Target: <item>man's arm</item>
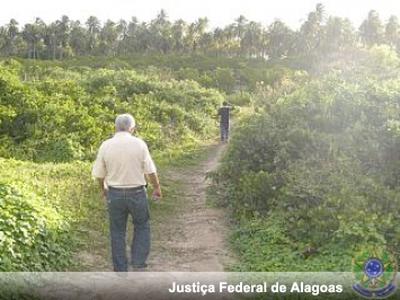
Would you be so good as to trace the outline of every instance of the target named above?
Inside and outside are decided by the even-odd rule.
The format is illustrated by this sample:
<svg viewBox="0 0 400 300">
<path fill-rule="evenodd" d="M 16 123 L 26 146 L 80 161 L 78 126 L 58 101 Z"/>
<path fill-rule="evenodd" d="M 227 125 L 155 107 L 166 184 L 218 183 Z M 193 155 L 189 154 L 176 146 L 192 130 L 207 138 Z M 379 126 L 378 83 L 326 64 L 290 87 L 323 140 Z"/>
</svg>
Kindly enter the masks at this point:
<svg viewBox="0 0 400 300">
<path fill-rule="evenodd" d="M 162 198 L 162 194 L 160 185 L 159 180 L 157 173 L 150 173 L 152 174 L 147 174 L 146 176 L 150 182 L 154 190 L 153 193 L 153 197 L 160 198 Z"/>
<path fill-rule="evenodd" d="M 92 172 L 92 176 L 96 178 L 99 183 L 101 192 L 103 199 L 106 199 L 105 181 L 106 173 L 106 167 L 105 162 L 103 158 L 104 146 L 104 142 L 100 147 L 97 155 L 96 160 L 93 166 Z"/>
<path fill-rule="evenodd" d="M 146 177 L 148 182 L 150 182 L 152 186 L 154 189 L 153 193 L 153 197 L 157 198 L 161 198 L 162 196 L 161 189 L 158 176 L 157 173 L 156 167 L 151 157 L 150 153 L 146 144 L 144 144 L 144 148 L 143 155 L 144 153 L 143 163 L 144 173 Z"/>
</svg>

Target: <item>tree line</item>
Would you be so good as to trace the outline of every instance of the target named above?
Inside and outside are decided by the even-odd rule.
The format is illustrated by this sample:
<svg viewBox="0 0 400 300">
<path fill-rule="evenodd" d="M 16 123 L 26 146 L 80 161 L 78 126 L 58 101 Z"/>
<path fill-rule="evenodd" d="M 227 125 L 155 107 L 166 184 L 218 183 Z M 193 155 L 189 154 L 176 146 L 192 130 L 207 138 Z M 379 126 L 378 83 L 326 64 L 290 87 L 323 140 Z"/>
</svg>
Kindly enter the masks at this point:
<svg viewBox="0 0 400 300">
<path fill-rule="evenodd" d="M 20 57 L 32 59 L 62 59 L 77 56 L 127 56 L 133 53 L 147 54 L 151 53 L 170 54 L 201 54 L 234 57 L 259 57 L 275 59 L 291 56 L 321 54 L 353 47 L 369 47 L 376 44 L 387 44 L 400 52 L 400 25 L 397 16 L 391 16 L 387 22 L 383 22 L 375 10 L 371 11 L 357 30 L 349 19 L 326 15 L 323 4 L 317 4 L 315 10 L 311 11 L 298 30 L 294 30 L 278 19 L 266 26 L 258 22 L 250 21 L 241 14 L 233 23 L 221 28 L 209 29 L 209 19 L 201 18 L 191 24 L 182 20 L 170 21 L 165 11 L 161 10 L 157 17 L 149 22 L 141 22 L 134 16 L 130 21 L 122 20 L 116 22 L 109 20 L 102 24 L 96 16 L 90 16 L 84 24 L 65 16 L 49 24 L 38 18 L 32 23 L 28 23 L 22 26 L 14 19 L 0 28 L 0 57 Z"/>
</svg>

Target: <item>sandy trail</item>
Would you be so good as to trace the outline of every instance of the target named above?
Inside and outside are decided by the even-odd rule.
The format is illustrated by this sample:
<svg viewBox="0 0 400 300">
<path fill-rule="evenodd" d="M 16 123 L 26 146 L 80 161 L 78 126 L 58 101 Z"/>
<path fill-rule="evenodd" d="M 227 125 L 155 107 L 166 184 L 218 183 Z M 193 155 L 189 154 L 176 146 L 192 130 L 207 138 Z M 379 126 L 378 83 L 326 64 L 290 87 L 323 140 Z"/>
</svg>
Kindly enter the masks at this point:
<svg viewBox="0 0 400 300">
<path fill-rule="evenodd" d="M 184 204 L 181 208 L 177 209 L 176 214 L 169 216 L 164 224 L 156 224 L 160 228 L 154 233 L 152 250 L 149 261 L 149 271 L 209 271 L 224 271 L 224 267 L 231 262 L 232 258 L 229 253 L 226 238 L 228 231 L 225 214 L 223 210 L 207 205 L 206 200 L 206 189 L 210 183 L 206 179 L 207 172 L 214 170 L 218 165 L 219 160 L 225 148 L 224 145 L 213 145 L 207 159 L 194 166 L 182 171 L 170 171 L 167 175 L 169 179 L 178 181 L 182 189 L 179 194 L 183 199 Z"/>
</svg>

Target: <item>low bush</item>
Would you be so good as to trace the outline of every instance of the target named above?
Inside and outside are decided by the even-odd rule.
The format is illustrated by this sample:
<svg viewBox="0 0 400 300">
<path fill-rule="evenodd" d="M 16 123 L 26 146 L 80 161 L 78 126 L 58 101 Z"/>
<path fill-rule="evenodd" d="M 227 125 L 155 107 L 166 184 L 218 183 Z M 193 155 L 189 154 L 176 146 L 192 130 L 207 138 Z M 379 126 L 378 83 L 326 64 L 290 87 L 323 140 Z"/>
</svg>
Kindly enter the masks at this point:
<svg viewBox="0 0 400 300">
<path fill-rule="evenodd" d="M 31 271 L 62 270 L 70 264 L 70 253 L 73 246 L 73 241 L 70 236 L 68 223 L 53 209 L 34 193 L 0 181 L 0 271 Z"/>
</svg>

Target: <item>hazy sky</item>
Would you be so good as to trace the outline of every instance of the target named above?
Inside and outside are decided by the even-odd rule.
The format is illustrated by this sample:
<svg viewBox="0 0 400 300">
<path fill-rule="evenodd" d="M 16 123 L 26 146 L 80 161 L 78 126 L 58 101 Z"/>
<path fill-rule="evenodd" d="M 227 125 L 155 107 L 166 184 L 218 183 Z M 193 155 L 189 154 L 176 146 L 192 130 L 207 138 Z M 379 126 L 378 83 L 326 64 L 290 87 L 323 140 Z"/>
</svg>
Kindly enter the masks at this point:
<svg viewBox="0 0 400 300">
<path fill-rule="evenodd" d="M 97 0 L 1 0 L 0 9 L 0 24 L 2 25 L 8 22 L 10 18 L 16 18 L 20 23 L 31 22 L 37 17 L 42 17 L 46 22 L 53 21 L 66 13 L 71 19 L 86 20 L 91 14 L 99 17 L 102 21 L 109 19 L 116 21 L 122 18 L 129 20 L 132 16 L 136 16 L 142 21 L 147 21 L 155 17 L 161 8 L 165 9 L 172 20 L 180 18 L 191 22 L 199 17 L 208 16 L 211 27 L 220 26 L 230 23 L 242 13 L 249 19 L 261 22 L 265 25 L 277 18 L 281 19 L 291 26 L 297 28 L 306 17 L 308 12 L 312 10 L 318 2 L 322 2 L 325 6 L 327 14 L 350 18 L 357 27 L 366 16 L 369 10 L 374 9 L 380 13 L 382 19 L 386 20 L 392 13 L 400 17 L 400 0 L 308 0 L 196 0 L 115 0 L 109 1 Z"/>
</svg>

